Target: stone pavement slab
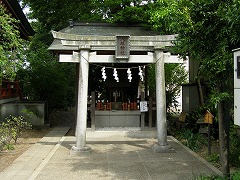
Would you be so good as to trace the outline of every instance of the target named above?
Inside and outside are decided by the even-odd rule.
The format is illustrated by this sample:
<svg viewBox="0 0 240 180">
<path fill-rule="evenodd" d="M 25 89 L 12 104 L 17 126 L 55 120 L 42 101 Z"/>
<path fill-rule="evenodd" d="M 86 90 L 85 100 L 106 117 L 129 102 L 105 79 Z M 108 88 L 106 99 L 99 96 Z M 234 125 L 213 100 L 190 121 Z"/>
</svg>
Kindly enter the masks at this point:
<svg viewBox="0 0 240 180">
<path fill-rule="evenodd" d="M 57 127 L 52 130 L 37 143 L 32 146 L 27 150 L 20 156 L 9 166 L 0 173 L 0 179 L 3 180 L 13 179 L 19 180 L 23 179 L 24 180 L 29 179 L 32 175 L 36 174 L 36 172 L 39 168 L 45 164 L 47 159 L 50 155 L 55 153 L 54 150 L 56 150 L 56 145 L 58 145 L 65 134 L 69 131 L 70 127 Z"/>
<path fill-rule="evenodd" d="M 173 151 L 166 153 L 154 153 L 152 146 L 158 141 L 153 138 L 130 138 L 126 136 L 121 136 L 121 133 L 116 132 L 106 133 L 99 133 L 87 132 L 87 145 L 91 147 L 91 154 L 84 154 L 80 156 L 73 156 L 69 154 L 71 147 L 75 144 L 76 138 L 73 136 L 64 136 L 64 131 L 66 134 L 67 128 L 58 135 L 54 133 L 46 135 L 41 141 L 30 148 L 30 151 L 23 156 L 16 159 L 10 166 L 0 173 L 0 179 L 31 179 L 42 180 L 55 179 L 59 180 L 72 179 L 101 179 L 105 180 L 118 179 L 129 179 L 144 180 L 148 179 L 153 180 L 179 180 L 177 179 L 186 180 L 193 179 L 199 175 L 221 174 L 221 172 L 191 151 L 180 143 L 173 137 L 168 137 L 168 142 L 174 149 Z"/>
</svg>

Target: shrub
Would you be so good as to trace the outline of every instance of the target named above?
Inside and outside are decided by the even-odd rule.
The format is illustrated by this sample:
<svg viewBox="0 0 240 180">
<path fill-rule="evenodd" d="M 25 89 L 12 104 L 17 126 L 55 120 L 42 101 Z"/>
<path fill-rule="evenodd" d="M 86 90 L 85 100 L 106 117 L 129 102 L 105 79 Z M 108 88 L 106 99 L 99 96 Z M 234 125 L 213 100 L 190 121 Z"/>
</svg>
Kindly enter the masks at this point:
<svg viewBox="0 0 240 180">
<path fill-rule="evenodd" d="M 210 162 L 216 163 L 219 163 L 220 159 L 220 157 L 218 153 L 214 153 L 210 155 L 207 157 L 207 160 Z"/>
<path fill-rule="evenodd" d="M 239 135 L 237 131 L 237 126 L 233 125 L 230 128 L 230 145 L 229 149 L 230 147 L 229 156 L 229 160 L 231 164 L 232 165 L 236 167 L 240 167 L 240 139 Z"/>
<path fill-rule="evenodd" d="M 198 177 L 194 178 L 194 180 L 226 180 L 222 177 L 217 175 L 201 175 Z"/>
<path fill-rule="evenodd" d="M 0 126 L 0 150 L 1 150 L 6 146 L 9 144 L 10 144 L 12 137 L 10 125 L 8 123 L 2 122 Z"/>
<path fill-rule="evenodd" d="M 196 109 L 186 116 L 185 125 L 186 123 L 186 129 L 192 130 L 190 131 L 196 133 L 199 131 L 199 124 L 197 124 L 197 122 L 201 117 L 202 119 L 205 112 L 205 109 L 200 107 Z"/>
<path fill-rule="evenodd" d="M 225 177 L 227 178 L 222 177 L 218 175 L 201 175 L 193 179 L 198 180 L 229 180 L 229 178 Z M 237 171 L 233 173 L 230 175 L 230 180 L 239 180 L 240 178 L 240 171 Z"/>
<path fill-rule="evenodd" d="M 197 134 L 199 133 L 195 134 L 193 133 L 188 129 L 183 129 L 181 132 L 180 130 L 179 139 L 181 142 L 192 150 L 195 151 L 197 151 L 203 147 L 203 145 L 206 145 L 207 144 L 207 140 L 206 139 L 202 134 Z"/>
<path fill-rule="evenodd" d="M 16 116 L 18 117 L 12 116 L 8 116 L 10 117 L 6 118 L 6 122 L 2 122 L 0 125 L 0 150 L 4 149 L 4 147 L 8 149 L 13 149 L 13 145 L 12 147 L 11 142 L 13 139 L 16 144 L 18 138 L 21 137 L 23 129 L 29 129 L 31 128 L 31 124 L 25 120 L 23 116 Z"/>
<path fill-rule="evenodd" d="M 240 178 L 240 171 L 236 171 L 238 172 L 234 172 L 231 177 L 232 180 L 239 180 Z"/>
</svg>

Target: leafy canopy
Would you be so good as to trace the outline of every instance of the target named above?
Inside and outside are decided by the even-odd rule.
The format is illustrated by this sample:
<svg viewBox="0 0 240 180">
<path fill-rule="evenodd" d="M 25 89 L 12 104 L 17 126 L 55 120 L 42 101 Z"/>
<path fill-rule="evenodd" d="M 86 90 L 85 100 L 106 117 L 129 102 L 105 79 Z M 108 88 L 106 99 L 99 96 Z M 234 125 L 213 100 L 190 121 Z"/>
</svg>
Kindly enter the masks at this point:
<svg viewBox="0 0 240 180">
<path fill-rule="evenodd" d="M 190 56 L 190 60 L 196 60 L 200 62 L 199 73 L 201 77 L 208 81 L 213 89 L 219 85 L 222 86 L 228 86 L 232 84 L 233 67 L 232 56 L 232 49 L 238 46 L 240 40 L 237 34 L 239 34 L 239 24 L 236 20 L 239 16 L 239 12 L 236 11 L 240 6 L 240 1 L 234 0 L 230 1 L 208 0 L 190 1 L 192 0 L 158 0 L 149 12 L 151 17 L 149 22 L 157 29 L 164 33 L 178 33 L 178 37 L 173 50 L 183 56 Z"/>
<path fill-rule="evenodd" d="M 30 63 L 30 67 L 27 70 L 26 82 L 31 81 L 28 84 L 29 93 L 31 88 L 35 98 L 47 97 L 40 91 L 43 91 L 43 86 L 49 86 L 44 88 L 44 91 L 49 94 L 48 99 L 51 100 L 50 93 L 54 91 L 49 91 L 46 89 L 53 89 L 54 83 L 48 84 L 39 83 L 38 79 L 43 79 L 36 73 L 47 74 L 44 76 L 54 77 L 58 77 L 52 73 L 56 72 L 51 69 L 56 69 L 67 77 L 67 79 L 75 79 L 68 76 L 73 73 L 74 68 L 72 68 L 70 72 L 66 64 L 61 64 L 62 68 L 59 67 L 58 63 L 51 62 L 52 60 L 47 61 L 48 56 L 51 59 L 58 61 L 49 55 L 44 55 L 43 46 L 45 48 L 51 44 L 53 39 L 50 30 L 59 30 L 68 26 L 68 20 L 70 19 L 84 21 L 93 21 L 91 20 L 113 22 L 130 23 L 142 23 L 147 25 L 150 18 L 149 9 L 153 7 L 154 1 L 150 0 L 98 0 L 80 0 L 76 1 L 68 0 L 63 1 L 55 0 L 48 1 L 48 0 L 39 1 L 35 0 L 23 0 L 24 4 L 29 6 L 31 11 L 29 17 L 37 21 L 31 23 L 37 33 L 31 42 L 30 49 L 32 55 L 28 55 L 28 59 Z M 97 90 L 100 86 L 101 75 L 98 75 L 101 71 L 90 66 L 90 82 L 95 82 L 89 84 L 89 89 L 93 90 Z M 73 83 L 66 82 L 64 76 L 62 76 L 53 82 L 60 81 L 62 85 L 61 92 L 67 87 L 74 87 Z M 41 73 L 42 62 L 50 65 L 44 67 L 44 73 Z M 170 71 L 177 70 L 174 68 L 170 69 Z M 155 86 L 155 82 L 150 84 Z M 55 89 L 59 88 L 55 85 Z M 170 88 L 175 90 L 178 92 L 175 88 Z M 66 95 L 62 96 L 66 98 Z"/>
<path fill-rule="evenodd" d="M 23 41 L 20 37 L 20 33 L 18 29 L 18 21 L 10 16 L 6 11 L 6 10 L 2 3 L 0 1 L 0 17 L 1 21 L 0 26 L 0 74 L 0 85 L 3 78 L 13 80 L 15 79 L 17 69 L 23 64 L 23 58 L 21 53 L 23 50 L 24 45 Z"/>
</svg>

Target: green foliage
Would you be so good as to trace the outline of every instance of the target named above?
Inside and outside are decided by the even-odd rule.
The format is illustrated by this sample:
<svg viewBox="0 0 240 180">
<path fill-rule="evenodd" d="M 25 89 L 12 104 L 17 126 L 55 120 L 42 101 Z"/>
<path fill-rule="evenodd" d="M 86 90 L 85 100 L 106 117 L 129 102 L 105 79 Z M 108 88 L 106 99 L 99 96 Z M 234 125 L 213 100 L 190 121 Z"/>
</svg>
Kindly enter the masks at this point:
<svg viewBox="0 0 240 180">
<path fill-rule="evenodd" d="M 15 116 L 11 116 L 7 118 L 6 117 L 6 121 L 11 131 L 12 138 L 15 142 L 16 143 L 18 138 L 22 135 L 22 131 L 25 129 L 27 129 L 31 128 L 31 124 L 27 121 L 24 120 L 26 119 L 22 116 L 14 117 Z"/>
<path fill-rule="evenodd" d="M 10 125 L 8 123 L 2 122 L 0 125 L 0 150 L 1 150 L 10 143 L 12 139 L 12 135 Z"/>
<path fill-rule="evenodd" d="M 28 60 L 30 64 L 25 68 L 18 72 L 18 77 L 22 84 L 23 94 L 26 99 L 30 100 L 43 101 L 47 101 L 50 109 L 57 108 L 64 108 L 72 106 L 74 104 L 75 92 L 75 77 L 76 77 L 74 64 L 64 63 L 58 63 L 57 58 L 48 52 L 46 46 L 42 45 L 37 51 L 33 50 L 28 51 L 27 54 Z"/>
<path fill-rule="evenodd" d="M 236 0 L 230 1 L 208 0 L 190 1 L 192 0 L 159 0 L 156 2 L 158 9 L 153 6 L 150 12 L 151 16 L 150 22 L 155 28 L 159 30 L 161 29 L 163 33 L 178 33 L 177 39 L 175 42 L 174 51 L 184 57 L 189 56 L 190 60 L 198 61 L 200 65 L 198 72 L 199 79 L 201 78 L 205 81 L 207 81 L 209 86 L 214 93 L 212 97 L 212 102 L 217 102 L 219 111 L 218 113 L 219 131 L 219 141 L 221 146 L 220 150 L 222 160 L 223 174 L 227 176 L 229 169 L 227 165 L 227 152 L 226 131 L 227 127 L 225 127 L 224 120 L 227 120 L 227 113 L 230 109 L 224 110 L 227 103 L 226 98 L 231 97 L 233 92 L 233 63 L 232 50 L 238 47 L 240 42 L 239 31 L 239 22 L 237 22 L 240 14 L 236 9 L 240 7 L 240 3 Z"/>
<path fill-rule="evenodd" d="M 239 180 L 240 178 L 240 171 L 236 171 L 238 172 L 234 172 L 231 177 L 232 180 Z"/>
<path fill-rule="evenodd" d="M 182 23 L 186 23 L 183 21 L 187 19 L 188 9 L 183 7 L 181 9 L 178 5 L 178 1 L 180 3 L 179 1 L 169 0 L 159 0 L 155 2 L 157 3 L 152 4 L 150 10 L 149 9 L 150 18 L 149 23 L 156 29 L 163 34 L 167 34 L 178 33 L 180 29 L 178 24 L 177 23 L 178 20 L 180 24 Z M 187 25 L 186 28 L 188 27 Z"/>
<path fill-rule="evenodd" d="M 29 6 L 30 8 L 29 18 L 37 20 L 40 25 L 42 30 L 46 30 L 45 34 L 52 30 L 60 30 L 68 25 L 68 20 L 70 19 L 82 21 L 106 21 L 110 22 L 133 23 L 147 23 L 150 17 L 148 11 L 147 11 L 152 3 L 151 1 L 146 2 L 142 0 L 89 0 L 77 0 L 79 1 L 65 0 L 64 2 L 60 0 L 50 0 L 52 1 L 44 0 L 40 1 L 34 0 L 23 0 L 23 6 Z M 61 4 L 61 6 L 58 5 Z"/>
<path fill-rule="evenodd" d="M 94 12 L 91 5 L 91 1 L 81 0 L 76 1 L 68 0 L 61 1 L 59 0 L 50 0 L 52 1 L 44 0 L 40 1 L 34 0 L 23 0 L 24 5 L 28 5 L 30 8 L 29 18 L 34 19 L 41 23 L 41 28 L 47 30 L 45 31 L 49 31 L 53 29 L 55 30 L 59 30 L 67 26 L 68 25 L 68 21 L 69 19 L 80 20 L 101 20 L 101 16 L 100 19 Z"/>
<path fill-rule="evenodd" d="M 181 85 L 185 83 L 186 83 L 187 75 L 187 74 L 184 68 L 183 64 L 165 64 L 165 77 L 166 95 L 166 102 L 167 110 L 170 111 L 170 108 L 174 107 L 175 109 L 178 105 L 178 103 L 177 99 L 180 95 L 181 91 Z"/>
<path fill-rule="evenodd" d="M 20 136 L 21 138 L 22 132 L 24 129 L 28 129 L 32 127 L 30 123 L 29 122 L 25 120 L 23 116 L 19 116 L 15 117 L 14 116 L 10 116 L 6 118 L 6 122 L 2 122 L 0 125 L 0 150 L 4 149 L 5 148 L 9 149 L 13 149 L 13 147 L 11 143 L 11 140 L 14 140 L 15 144 Z"/>
<path fill-rule="evenodd" d="M 14 80 L 15 76 L 16 76 L 16 72 L 23 62 L 23 58 L 21 53 L 23 50 L 23 41 L 20 37 L 20 33 L 18 29 L 18 21 L 10 16 L 6 11 L 1 2 L 0 3 L 0 17 L 1 21 L 0 26 L 0 42 L 1 40 L 0 47 L 0 85 L 3 78 L 7 79 Z"/>
<path fill-rule="evenodd" d="M 180 141 L 181 142 L 186 146 L 190 148 L 190 149 L 194 151 L 198 151 L 200 149 L 205 145 L 207 144 L 206 138 L 201 134 L 197 133 L 196 134 L 192 133 L 193 132 L 187 129 L 183 129 L 183 130 L 179 132 L 178 138 Z"/>
<path fill-rule="evenodd" d="M 213 0 L 202 0 L 195 2 L 196 1 L 184 0 L 177 1 L 171 0 L 159 0 L 154 5 L 150 11 L 151 17 L 150 22 L 155 28 L 160 30 L 163 33 L 178 33 L 178 37 L 173 50 L 185 58 L 186 55 L 190 56 L 190 60 L 196 60 L 200 62 L 200 66 L 199 69 L 201 77 L 210 82 L 210 86 L 214 89 L 218 85 L 224 85 L 229 86 L 232 80 L 233 73 L 231 73 L 233 68 L 232 57 L 232 49 L 236 46 L 240 39 L 231 32 L 234 31 L 239 31 L 239 29 L 233 29 L 229 25 L 230 19 L 226 18 L 226 10 L 234 20 L 236 17 L 231 13 L 231 9 L 234 9 L 234 1 L 229 2 Z M 226 81 L 222 81 L 223 78 Z"/>
<path fill-rule="evenodd" d="M 210 106 L 205 106 L 203 107 L 199 107 L 192 111 L 188 114 L 187 114 L 185 122 L 185 128 L 190 130 L 195 133 L 199 132 L 199 128 L 200 128 L 199 124 L 197 124 L 198 119 L 203 121 L 204 115 L 206 112 L 206 110 L 208 110 L 216 117 L 217 111 L 216 113 L 216 109 Z M 219 138 L 218 137 L 219 132 L 218 129 L 218 123 L 214 117 L 213 124 L 211 126 L 211 136 L 215 139 Z"/>
<path fill-rule="evenodd" d="M 141 0 L 124 0 L 126 1 L 120 0 L 116 1 L 108 0 L 106 1 L 104 1 L 103 6 L 100 6 L 98 7 L 102 9 L 104 6 L 104 9 L 108 9 L 110 11 L 106 11 L 105 16 L 108 21 L 112 22 L 123 23 L 127 24 L 128 23 L 145 23 L 148 21 L 149 17 L 149 15 L 146 10 L 149 9 L 149 4 L 151 3 L 143 3 L 143 1 Z M 93 0 L 94 4 L 96 1 L 94 2 Z"/>
<path fill-rule="evenodd" d="M 194 178 L 194 180 L 229 180 L 229 178 L 225 178 L 221 176 L 217 175 L 201 175 L 198 177 Z M 230 180 L 239 180 L 240 178 L 240 171 L 237 171 L 233 173 L 230 175 Z"/>
<path fill-rule="evenodd" d="M 29 6 L 30 8 L 29 19 L 36 19 L 31 24 L 37 33 L 36 33 L 31 42 L 29 50 L 26 55 L 29 65 L 18 73 L 19 77 L 23 84 L 23 88 L 24 96 L 31 100 L 35 100 L 48 101 L 49 106 L 51 109 L 56 108 L 64 108 L 73 105 L 75 96 L 75 68 L 73 64 L 61 63 L 63 64 L 57 62 L 57 58 L 51 55 L 46 49 L 52 43 L 53 37 L 49 32 L 52 30 L 59 30 L 68 26 L 69 19 L 84 21 L 104 21 L 129 23 L 130 22 L 147 22 L 148 18 L 146 12 L 147 4 L 143 4 L 141 0 L 118 0 L 114 1 L 110 0 L 87 0 L 89 1 L 83 0 L 76 1 L 68 0 L 63 1 L 57 0 L 48 1 L 46 0 L 41 1 L 33 0 L 23 0 L 23 6 Z M 89 82 L 96 82 L 94 83 L 89 83 L 89 90 L 99 90 L 99 80 L 98 71 L 94 67 L 90 66 L 89 73 Z"/>
<path fill-rule="evenodd" d="M 35 115 L 34 114 L 31 110 L 27 109 L 23 109 L 21 112 L 25 115 L 23 116 L 28 120 L 30 120 L 31 116 Z"/>
<path fill-rule="evenodd" d="M 240 150 L 239 152 L 240 146 L 240 135 L 238 131 L 238 127 L 234 125 L 232 125 L 230 129 L 230 147 L 229 160 L 231 164 L 232 165 L 239 168 L 240 166 Z"/>
<path fill-rule="evenodd" d="M 187 115 L 185 121 L 185 128 L 190 130 L 191 131 L 195 133 L 197 133 L 199 129 L 199 125 L 197 123 L 198 120 L 202 118 L 203 118 L 203 116 L 205 112 L 205 108 L 198 107 L 197 109 L 193 111 L 188 114 Z"/>
<path fill-rule="evenodd" d="M 14 150 L 14 146 L 11 144 L 7 144 L 6 147 L 7 150 Z"/>
<path fill-rule="evenodd" d="M 224 180 L 226 179 L 222 177 L 217 175 L 201 175 L 198 177 L 194 178 L 194 180 Z"/>
<path fill-rule="evenodd" d="M 207 157 L 207 159 L 209 162 L 218 163 L 219 163 L 220 159 L 219 158 L 219 154 L 217 153 L 213 153 Z"/>
<path fill-rule="evenodd" d="M 167 110 L 169 113 L 171 108 L 176 108 L 178 105 L 177 99 L 180 95 L 181 85 L 185 83 L 186 82 L 187 74 L 182 64 L 165 64 L 165 74 L 166 94 L 166 102 Z M 149 87 L 151 94 L 155 95 L 156 88 L 155 77 L 155 65 L 151 65 L 148 69 L 148 76 L 147 83 Z"/>
<path fill-rule="evenodd" d="M 233 96 L 227 92 L 222 92 L 212 91 L 209 98 L 210 100 L 208 102 L 209 104 L 214 106 L 215 105 L 219 103 L 221 101 L 226 100 L 231 101 L 233 98 Z"/>
</svg>

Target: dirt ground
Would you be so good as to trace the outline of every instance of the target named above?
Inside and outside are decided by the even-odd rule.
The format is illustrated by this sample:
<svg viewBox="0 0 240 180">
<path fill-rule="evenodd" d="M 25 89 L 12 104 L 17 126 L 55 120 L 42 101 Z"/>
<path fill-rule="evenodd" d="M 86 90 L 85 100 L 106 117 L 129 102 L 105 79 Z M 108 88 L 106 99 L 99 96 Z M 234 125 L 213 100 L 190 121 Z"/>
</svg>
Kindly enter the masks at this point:
<svg viewBox="0 0 240 180">
<path fill-rule="evenodd" d="M 0 172 L 2 171 L 9 165 L 18 157 L 29 148 L 29 147 L 37 142 L 49 132 L 52 128 L 46 128 L 48 129 L 34 130 L 27 130 L 23 132 L 22 137 L 18 139 L 17 144 L 13 144 L 14 148 L 13 150 L 8 150 L 0 151 Z"/>
<path fill-rule="evenodd" d="M 56 126 L 71 126 L 71 129 L 74 129 L 75 125 L 75 114 L 74 109 L 69 109 L 71 110 L 54 110 L 49 116 L 48 121 L 51 125 L 51 128 L 37 129 L 25 130 L 22 135 L 21 138 L 18 139 L 17 144 L 13 143 L 14 149 L 12 150 L 8 150 L 0 151 L 0 172 L 2 171 L 8 166 L 18 157 L 28 149 L 29 147 L 37 142 Z"/>
</svg>

